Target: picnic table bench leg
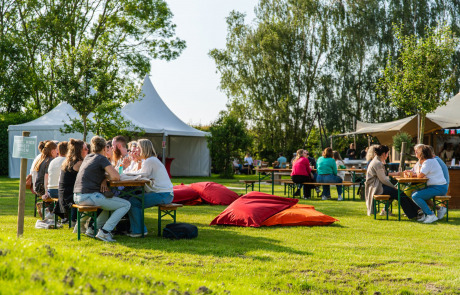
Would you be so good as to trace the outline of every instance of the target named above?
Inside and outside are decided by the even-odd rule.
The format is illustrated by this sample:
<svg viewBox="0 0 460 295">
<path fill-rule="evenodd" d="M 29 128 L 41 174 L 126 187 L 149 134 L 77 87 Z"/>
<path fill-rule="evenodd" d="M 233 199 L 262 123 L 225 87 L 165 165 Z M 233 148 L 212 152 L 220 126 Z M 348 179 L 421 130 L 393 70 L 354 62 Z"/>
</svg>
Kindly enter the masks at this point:
<svg viewBox="0 0 460 295">
<path fill-rule="evenodd" d="M 142 210 L 141 223 L 140 228 L 141 226 L 141 235 L 143 239 L 144 237 L 144 211 L 145 207 L 144 209 L 145 203 L 144 205 L 145 199 L 144 201 L 145 193 L 145 186 L 142 186 L 142 201 L 141 199 L 142 206 Z"/>
<path fill-rule="evenodd" d="M 400 184 L 398 181 L 398 221 L 402 220 L 401 219 L 400 206 L 400 197 L 401 193 Z"/>
<path fill-rule="evenodd" d="M 161 212 L 160 205 L 158 208 L 158 236 L 161 236 Z"/>
<path fill-rule="evenodd" d="M 77 210 L 77 228 L 78 240 L 80 240 L 81 231 L 80 228 L 81 217 L 80 213 L 81 214 L 79 210 Z"/>
</svg>

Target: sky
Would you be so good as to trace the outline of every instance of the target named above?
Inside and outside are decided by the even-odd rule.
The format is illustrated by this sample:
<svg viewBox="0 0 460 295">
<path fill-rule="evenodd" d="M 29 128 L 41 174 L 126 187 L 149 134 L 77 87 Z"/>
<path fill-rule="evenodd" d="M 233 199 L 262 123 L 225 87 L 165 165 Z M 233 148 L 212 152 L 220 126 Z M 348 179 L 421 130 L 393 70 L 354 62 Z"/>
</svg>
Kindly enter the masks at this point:
<svg viewBox="0 0 460 295">
<path fill-rule="evenodd" d="M 155 88 L 160 96 L 173 113 L 186 123 L 193 125 L 207 125 L 216 120 L 220 111 L 226 109 L 227 98 L 225 94 L 218 89 L 220 82 L 220 77 L 216 70 L 215 62 L 208 56 L 208 52 L 213 48 L 221 49 L 225 48 L 227 32 L 226 18 L 232 10 L 246 13 L 246 24 L 254 19 L 254 9 L 258 1 L 254 0 L 165 0 L 174 16 L 172 20 L 176 25 L 176 36 L 186 41 L 187 47 L 177 59 L 169 62 L 154 59 L 151 63 L 150 78 Z"/>
</svg>

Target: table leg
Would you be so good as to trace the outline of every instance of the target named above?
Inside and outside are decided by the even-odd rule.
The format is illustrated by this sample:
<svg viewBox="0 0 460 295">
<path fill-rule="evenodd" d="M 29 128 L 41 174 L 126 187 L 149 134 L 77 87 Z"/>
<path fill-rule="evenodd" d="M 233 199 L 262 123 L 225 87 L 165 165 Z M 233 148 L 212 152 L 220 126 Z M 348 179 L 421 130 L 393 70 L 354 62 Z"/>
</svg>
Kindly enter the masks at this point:
<svg viewBox="0 0 460 295">
<path fill-rule="evenodd" d="M 353 201 L 355 201 L 355 185 L 354 185 L 356 177 L 355 171 L 353 171 L 352 174 L 353 192 Z"/>
<path fill-rule="evenodd" d="M 260 181 L 261 183 L 260 171 L 258 171 L 258 177 L 259 191 L 260 193 Z"/>
<path fill-rule="evenodd" d="M 274 195 L 274 172 L 271 172 L 272 176 L 271 174 L 272 178 L 272 195 Z"/>
<path fill-rule="evenodd" d="M 142 207 L 142 212 L 141 223 L 140 227 L 141 225 L 141 230 L 142 238 L 144 238 L 144 200 L 145 186 L 142 186 L 142 201 L 141 199 Z"/>
<path fill-rule="evenodd" d="M 401 219 L 400 206 L 401 190 L 400 188 L 400 184 L 398 181 L 398 221 L 402 220 Z"/>
</svg>

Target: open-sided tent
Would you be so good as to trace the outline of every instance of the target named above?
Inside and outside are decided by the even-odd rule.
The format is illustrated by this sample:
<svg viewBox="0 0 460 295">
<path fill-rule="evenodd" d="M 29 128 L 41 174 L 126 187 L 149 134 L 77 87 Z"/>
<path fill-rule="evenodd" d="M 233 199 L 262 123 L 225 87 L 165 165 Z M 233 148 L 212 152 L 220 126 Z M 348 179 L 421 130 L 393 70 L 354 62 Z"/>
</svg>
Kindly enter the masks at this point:
<svg viewBox="0 0 460 295">
<path fill-rule="evenodd" d="M 405 118 L 389 122 L 379 123 L 369 123 L 357 121 L 356 127 L 356 131 L 343 134 L 341 135 L 367 134 L 378 138 L 380 143 L 388 145 L 392 145 L 392 137 L 399 132 L 408 132 L 411 136 L 416 137 L 418 131 L 417 127 L 418 119 L 416 115 Z M 460 109 L 460 93 L 453 97 L 443 106 L 439 107 L 433 112 L 426 115 L 425 128 L 425 133 L 429 133 L 435 130 L 446 128 L 460 127 L 460 117 L 459 113 Z"/>
<path fill-rule="evenodd" d="M 121 112 L 124 117 L 138 127 L 144 129 L 146 133 L 144 137 L 152 140 L 156 150 L 159 153 L 165 152 L 165 157 L 174 158 L 171 165 L 171 176 L 208 176 L 210 172 L 210 157 L 204 132 L 194 129 L 183 122 L 176 116 L 171 111 L 165 104 L 156 91 L 148 76 L 146 75 L 139 100 L 125 106 Z M 9 137 L 9 177 L 15 178 L 19 177 L 20 169 L 20 160 L 12 158 L 12 150 L 15 135 L 22 135 L 22 131 L 31 131 L 30 136 L 37 136 L 38 141 L 51 139 L 60 141 L 72 138 L 82 139 L 82 134 L 61 134 L 60 129 L 70 122 L 69 118 L 79 118 L 76 112 L 68 103 L 62 102 L 48 113 L 33 121 L 18 125 L 10 125 L 8 129 Z M 28 161 L 29 169 L 32 161 Z M 163 140 L 165 148 L 163 150 Z M 88 138 L 92 137 L 91 133 Z"/>
</svg>

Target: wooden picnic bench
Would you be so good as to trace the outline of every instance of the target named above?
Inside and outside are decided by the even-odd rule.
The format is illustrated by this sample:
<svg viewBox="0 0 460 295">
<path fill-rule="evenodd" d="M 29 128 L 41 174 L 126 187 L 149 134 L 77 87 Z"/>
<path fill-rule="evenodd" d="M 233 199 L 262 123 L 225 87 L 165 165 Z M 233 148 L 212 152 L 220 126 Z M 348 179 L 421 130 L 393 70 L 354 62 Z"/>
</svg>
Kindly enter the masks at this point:
<svg viewBox="0 0 460 295">
<path fill-rule="evenodd" d="M 342 185 L 344 188 L 344 192 L 346 191 L 348 195 L 348 201 L 350 198 L 350 192 L 349 190 L 350 186 L 359 185 L 359 183 L 349 182 L 344 181 L 346 182 L 338 183 L 328 183 L 308 182 L 301 183 L 303 184 L 310 185 L 314 187 L 327 185 L 329 186 L 333 186 Z M 278 182 L 279 183 L 284 184 L 285 188 L 284 194 L 286 194 L 286 190 L 289 198 L 290 196 L 292 191 L 292 195 L 294 195 L 294 192 L 296 188 L 297 184 L 295 183 L 290 179 L 281 179 L 279 180 L 273 180 L 274 182 Z M 272 182 L 270 179 L 266 182 L 270 183 Z M 355 200 L 355 195 L 353 195 L 353 200 Z M 317 192 L 317 197 L 319 197 L 319 195 Z"/>
</svg>

